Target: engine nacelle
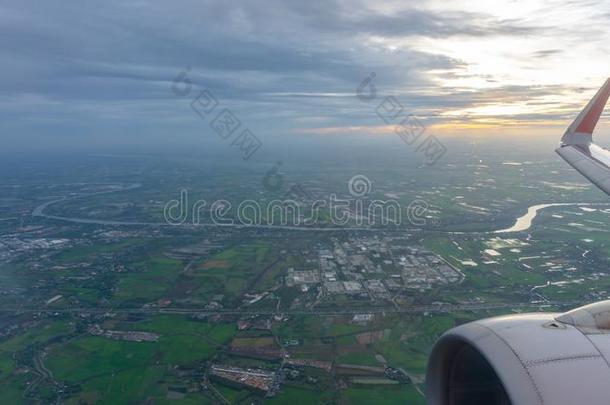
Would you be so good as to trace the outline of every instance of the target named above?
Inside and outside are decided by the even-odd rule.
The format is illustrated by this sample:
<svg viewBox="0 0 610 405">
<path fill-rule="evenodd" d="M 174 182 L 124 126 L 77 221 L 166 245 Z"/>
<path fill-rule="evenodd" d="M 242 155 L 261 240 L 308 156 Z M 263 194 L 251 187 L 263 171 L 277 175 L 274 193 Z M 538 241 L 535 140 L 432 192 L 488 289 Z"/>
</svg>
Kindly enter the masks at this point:
<svg viewBox="0 0 610 405">
<path fill-rule="evenodd" d="M 576 404 L 597 405 L 610 405 L 610 327 L 610 301 L 605 301 L 562 314 L 543 313 L 516 315 L 485 319 L 459 326 L 447 332 L 439 339 L 430 355 L 426 379 L 427 400 L 429 405 L 572 405 Z"/>
</svg>

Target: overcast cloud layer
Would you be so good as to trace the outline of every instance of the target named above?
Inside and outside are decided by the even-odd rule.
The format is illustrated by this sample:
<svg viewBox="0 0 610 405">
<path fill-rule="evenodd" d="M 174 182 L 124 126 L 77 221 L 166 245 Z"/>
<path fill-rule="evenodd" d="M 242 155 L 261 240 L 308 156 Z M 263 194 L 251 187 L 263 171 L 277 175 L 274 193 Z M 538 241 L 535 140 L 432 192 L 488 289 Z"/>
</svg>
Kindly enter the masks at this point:
<svg viewBox="0 0 610 405">
<path fill-rule="evenodd" d="M 373 71 L 379 96 L 392 95 L 439 133 L 517 128 L 527 130 L 568 120 L 609 74 L 610 33 L 610 1 L 447 2 L 437 1 L 394 2 L 388 1 L 222 1 L 206 0 L 170 2 L 139 0 L 93 2 L 80 0 L 44 1 L 21 0 L 0 2 L 0 49 L 1 55 L 0 98 L 3 138 L 15 143 L 34 136 L 46 139 L 67 134 L 80 137 L 121 136 L 164 133 L 191 134 L 206 128 L 188 105 L 190 95 L 182 99 L 171 91 L 172 80 L 186 68 L 195 88 L 207 88 L 262 138 L 289 135 L 343 133 L 384 134 L 383 123 L 374 113 L 375 104 L 360 101 L 353 95 L 361 81 Z"/>
</svg>

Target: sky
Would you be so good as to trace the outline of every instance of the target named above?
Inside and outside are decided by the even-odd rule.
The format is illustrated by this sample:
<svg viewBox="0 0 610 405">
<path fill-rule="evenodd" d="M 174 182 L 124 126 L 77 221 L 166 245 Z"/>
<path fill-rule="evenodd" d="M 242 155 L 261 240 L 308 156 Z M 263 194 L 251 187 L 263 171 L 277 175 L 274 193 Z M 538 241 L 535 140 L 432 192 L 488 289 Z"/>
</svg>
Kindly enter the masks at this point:
<svg viewBox="0 0 610 405">
<path fill-rule="evenodd" d="M 264 2 L 246 1 L 187 0 L 175 2 L 142 0 L 66 1 L 1 0 L 0 5 L 0 115 L 0 133 L 6 150 L 72 143 L 102 144 L 106 142 L 185 142 L 200 135 L 213 136 L 208 123 L 191 110 L 190 103 L 205 88 L 263 141 L 278 138 L 288 141 L 305 137 L 320 139 L 339 136 L 388 136 L 393 130 L 375 111 L 385 97 L 394 96 L 409 114 L 417 116 L 429 132 L 444 136 L 458 135 L 482 137 L 556 134 L 558 139 L 568 123 L 610 75 L 610 1 L 560 1 L 552 0 L 502 1 L 423 0 L 413 1 L 268 0 Z M 377 98 L 363 100 L 356 97 L 359 86 L 372 74 Z M 171 85 L 184 72 L 192 84 L 189 94 L 176 94 Z"/>
</svg>

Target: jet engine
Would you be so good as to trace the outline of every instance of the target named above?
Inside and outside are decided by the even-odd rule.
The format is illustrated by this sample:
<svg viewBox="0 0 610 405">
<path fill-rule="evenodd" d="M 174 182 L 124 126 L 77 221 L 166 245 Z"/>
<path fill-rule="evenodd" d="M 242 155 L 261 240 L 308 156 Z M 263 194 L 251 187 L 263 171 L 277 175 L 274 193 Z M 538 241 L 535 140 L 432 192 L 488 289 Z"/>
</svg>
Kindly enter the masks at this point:
<svg viewBox="0 0 610 405">
<path fill-rule="evenodd" d="M 555 313 L 538 313 L 504 316 L 486 319 L 465 324 L 448 331 L 438 340 L 430 356 L 426 379 L 427 400 L 429 405 L 585 405 L 610 405 L 610 301 L 602 301 L 561 314 Z"/>
</svg>

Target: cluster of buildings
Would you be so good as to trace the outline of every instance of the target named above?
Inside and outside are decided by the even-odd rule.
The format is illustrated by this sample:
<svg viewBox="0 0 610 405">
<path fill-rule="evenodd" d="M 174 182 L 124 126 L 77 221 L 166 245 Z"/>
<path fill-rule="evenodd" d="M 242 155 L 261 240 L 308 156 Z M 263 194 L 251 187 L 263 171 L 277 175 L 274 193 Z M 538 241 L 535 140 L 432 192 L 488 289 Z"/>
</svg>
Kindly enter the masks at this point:
<svg viewBox="0 0 610 405">
<path fill-rule="evenodd" d="M 280 367 L 274 370 L 269 370 L 257 368 L 245 368 L 224 364 L 213 364 L 209 366 L 206 376 L 210 381 L 215 382 L 239 389 L 246 389 L 268 397 L 276 396 L 286 379 L 294 380 L 299 379 L 309 384 L 316 384 L 319 378 L 304 375 L 306 368 L 313 368 L 330 373 L 335 373 L 346 381 L 350 381 L 354 378 L 363 378 L 368 380 L 359 383 L 376 384 L 410 384 L 411 380 L 404 370 L 390 367 L 386 365 L 378 367 L 349 364 L 335 364 L 330 362 L 308 359 L 293 359 L 287 356 Z"/>
<path fill-rule="evenodd" d="M 64 248 L 69 244 L 70 240 L 61 238 L 37 238 L 27 237 L 27 238 L 16 235 L 8 235 L 0 238 L 0 261 L 8 261 L 23 253 L 28 253 L 37 250 L 43 250 Z"/>
<path fill-rule="evenodd" d="M 297 270 L 293 268 L 288 269 L 285 280 L 287 287 L 299 287 L 303 293 L 317 287 L 325 297 L 341 294 L 373 300 L 388 300 L 402 291 L 411 289 L 424 290 L 432 288 L 436 284 L 448 284 L 460 282 L 464 277 L 462 273 L 439 256 L 421 246 L 413 245 L 407 237 L 373 236 L 362 236 L 343 239 L 331 238 L 332 247 L 321 247 L 316 250 L 317 263 L 312 261 L 311 268 Z"/>
<path fill-rule="evenodd" d="M 281 372 L 249 368 L 240 368 L 231 366 L 219 365 L 212 365 L 209 370 L 208 377 L 210 380 L 215 381 L 240 389 L 248 389 L 264 395 L 268 397 L 274 396 L 280 389 L 283 380 Z"/>
<path fill-rule="evenodd" d="M 411 246 L 407 248 L 407 254 L 400 256 L 397 264 L 401 271 L 400 278 L 403 282 L 405 287 L 410 288 L 423 289 L 427 289 L 436 284 L 445 284 L 456 283 L 463 279 L 464 275 L 457 269 L 449 264 L 436 254 L 423 248 Z"/>
<path fill-rule="evenodd" d="M 138 342 L 156 342 L 160 337 L 160 335 L 154 333 L 141 331 L 126 331 L 106 330 L 102 329 L 99 325 L 96 324 L 89 327 L 88 331 L 91 335 L 96 336 L 100 336 L 116 340 L 120 340 Z"/>
</svg>

